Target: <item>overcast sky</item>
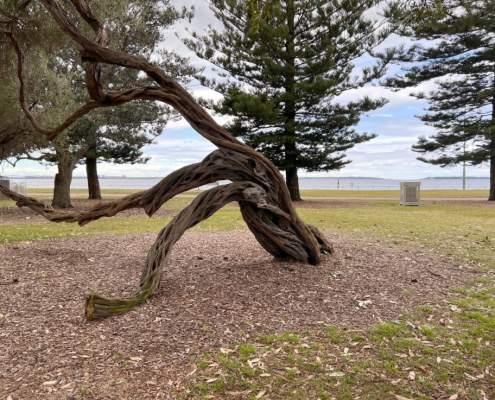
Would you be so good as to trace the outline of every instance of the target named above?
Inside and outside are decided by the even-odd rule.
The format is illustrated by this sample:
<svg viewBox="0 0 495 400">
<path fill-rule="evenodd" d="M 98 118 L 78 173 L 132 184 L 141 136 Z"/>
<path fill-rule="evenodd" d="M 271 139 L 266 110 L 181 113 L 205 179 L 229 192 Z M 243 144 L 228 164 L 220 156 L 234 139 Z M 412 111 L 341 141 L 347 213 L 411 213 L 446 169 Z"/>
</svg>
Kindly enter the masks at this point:
<svg viewBox="0 0 495 400">
<path fill-rule="evenodd" d="M 308 173 L 301 171 L 300 176 L 363 176 L 402 179 L 413 179 L 431 176 L 460 176 L 462 172 L 460 166 L 445 168 L 429 165 L 416 160 L 417 154 L 411 151 L 411 145 L 416 142 L 418 137 L 434 133 L 434 129 L 425 125 L 415 116 L 422 113 L 426 103 L 408 95 L 407 91 L 393 92 L 381 87 L 372 85 L 347 93 L 339 100 L 343 102 L 367 95 L 371 97 L 385 97 L 390 101 L 386 106 L 364 116 L 357 127 L 358 131 L 376 133 L 378 137 L 355 147 L 346 153 L 352 162 L 341 170 L 328 173 Z M 151 158 L 147 164 L 127 165 L 114 165 L 106 163 L 99 163 L 99 171 L 101 175 L 112 176 L 163 176 L 180 167 L 200 160 L 213 150 L 214 146 L 202 138 L 183 121 L 174 121 L 169 124 L 153 145 L 147 146 L 144 150 L 145 155 Z M 43 165 L 30 161 L 21 161 L 15 168 L 3 163 L 0 167 L 0 174 L 13 176 L 36 175 L 54 175 L 56 167 Z M 188 5 L 195 4 L 197 14 L 192 22 L 192 29 L 200 31 L 212 21 L 206 1 L 183 0 L 174 2 Z M 163 47 L 176 49 L 181 55 L 189 54 L 180 41 L 171 33 Z M 468 176 L 488 176 L 488 169 L 486 165 L 481 167 L 469 167 Z M 215 96 L 216 95 L 194 83 L 189 89 L 197 95 Z M 75 172 L 75 176 L 83 176 L 85 172 L 84 166 L 79 166 Z M 398 44 L 401 39 L 391 38 L 386 45 Z M 224 122 L 226 117 L 214 116 L 218 122 Z M 427 90 L 433 86 L 429 84 L 420 89 Z M 364 64 L 365 60 L 358 60 L 357 65 Z M 192 57 L 193 64 L 201 62 Z"/>
</svg>

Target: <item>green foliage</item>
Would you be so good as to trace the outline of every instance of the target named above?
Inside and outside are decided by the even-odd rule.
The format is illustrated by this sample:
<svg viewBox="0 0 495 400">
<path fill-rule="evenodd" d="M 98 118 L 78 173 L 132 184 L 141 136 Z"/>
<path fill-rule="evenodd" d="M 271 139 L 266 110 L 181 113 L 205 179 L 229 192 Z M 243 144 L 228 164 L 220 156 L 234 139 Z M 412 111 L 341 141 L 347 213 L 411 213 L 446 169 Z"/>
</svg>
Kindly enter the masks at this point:
<svg viewBox="0 0 495 400">
<path fill-rule="evenodd" d="M 475 165 L 495 159 L 495 55 L 494 51 L 495 39 L 495 7 L 494 2 L 489 0 L 477 1 L 448 0 L 450 1 L 401 2 L 396 3 L 389 9 L 389 15 L 395 22 L 403 35 L 422 42 L 407 49 L 400 49 L 395 56 L 397 60 L 407 64 L 412 62 L 413 67 L 407 68 L 404 75 L 388 80 L 387 84 L 396 88 L 413 87 L 423 82 L 432 81 L 436 82 L 435 88 L 429 93 L 415 93 L 416 97 L 428 100 L 429 106 L 426 113 L 419 118 L 427 124 L 437 128 L 438 133 L 429 138 L 422 137 L 412 149 L 423 154 L 432 154 L 431 159 L 421 156 L 419 160 L 442 166 L 465 162 Z"/>
<path fill-rule="evenodd" d="M 293 0 L 285 2 L 273 1 L 233 1 L 215 0 L 210 3 L 216 18 L 223 24 L 224 30 L 210 29 L 206 37 L 195 36 L 186 42 L 199 56 L 213 63 L 220 72 L 217 80 L 200 76 L 202 83 L 224 95 L 224 100 L 213 105 L 217 112 L 235 116 L 234 121 L 227 126 L 229 130 L 269 158 L 281 169 L 288 171 L 300 168 L 310 171 L 326 171 L 340 168 L 349 162 L 343 153 L 358 143 L 371 139 L 374 135 L 357 133 L 353 128 L 363 113 L 373 110 L 385 104 L 383 99 L 373 100 L 366 97 L 344 105 L 332 101 L 342 93 L 362 86 L 381 75 L 384 65 L 379 63 L 364 70 L 362 76 L 357 79 L 353 74 L 353 61 L 366 54 L 385 37 L 378 30 L 376 21 L 364 19 L 364 14 L 379 1 L 347 1 Z"/>
<path fill-rule="evenodd" d="M 137 101 L 117 107 L 101 109 L 85 116 L 77 121 L 53 143 L 49 143 L 33 132 L 28 135 L 2 135 L 2 126 L 0 122 L 0 143 L 11 141 L 9 148 L 2 146 L 2 160 L 8 157 L 31 158 L 42 162 L 55 163 L 61 168 L 73 169 L 79 161 L 87 157 L 117 163 L 131 163 L 147 161 L 142 152 L 144 146 L 152 143 L 155 137 L 162 132 L 166 122 L 172 114 L 170 110 L 151 102 Z M 3 8 L 8 6 L 11 13 L 20 23 L 13 26 L 13 32 L 20 42 L 24 53 L 26 77 L 34 76 L 26 84 L 29 103 L 35 104 L 41 111 L 36 113 L 44 125 L 52 126 L 64 120 L 71 110 L 87 101 L 84 72 L 79 56 L 68 36 L 61 33 L 43 7 L 32 1 L 20 11 L 13 3 L 1 1 L 0 8 L 2 14 L 8 12 Z M 176 79 L 184 79 L 192 73 L 187 60 L 175 54 L 161 50 L 158 46 L 162 41 L 165 30 L 181 20 L 191 17 L 191 10 L 176 10 L 170 0 L 162 1 L 126 0 L 92 2 L 93 11 L 104 22 L 108 32 L 109 47 L 128 53 L 145 57 L 155 56 L 163 69 Z M 6 65 L 0 83 L 5 79 L 9 84 L 9 90 L 0 94 L 0 104 L 7 103 L 14 105 L 4 112 L 20 126 L 29 126 L 16 103 L 17 92 L 14 59 L 7 39 L 4 34 L 0 40 L 0 48 L 5 49 L 11 60 Z M 150 79 L 139 75 L 137 71 L 104 64 L 101 71 L 102 81 L 105 90 L 119 90 L 152 83 Z M 91 38 L 95 33 L 79 18 L 74 15 L 74 22 Z M 10 131 L 16 130 L 10 123 Z"/>
<path fill-rule="evenodd" d="M 32 12 L 28 12 L 24 9 L 19 10 L 19 2 L 12 0 L 0 0 L 0 30 L 13 30 L 27 60 L 24 70 L 25 85 L 30 88 L 31 95 L 26 99 L 28 107 L 45 123 L 56 123 L 56 119 L 43 108 L 43 104 L 51 103 L 58 104 L 64 99 L 64 92 L 67 86 L 67 80 L 63 77 L 58 77 L 52 70 L 47 53 L 51 49 L 64 44 L 57 32 L 55 25 L 51 23 L 47 14 L 39 4 L 32 4 Z M 22 113 L 18 99 L 18 87 L 16 71 L 16 58 L 12 45 L 8 36 L 2 33 L 0 39 L 0 161 L 14 154 L 18 154 L 38 148 L 46 144 L 46 140 L 34 134 L 29 123 Z M 17 17 L 22 17 L 22 24 L 20 20 L 15 23 Z M 16 29 L 22 25 L 22 30 Z"/>
<path fill-rule="evenodd" d="M 66 146 L 72 153 L 105 161 L 116 163 L 128 163 L 147 162 L 147 158 L 143 157 L 142 148 L 146 145 L 151 144 L 157 135 L 161 133 L 167 121 L 173 112 L 154 102 L 135 101 L 116 107 L 101 109 L 79 120 L 67 133 L 68 138 Z M 182 79 L 193 71 L 188 65 L 188 61 L 175 54 L 160 50 L 159 46 L 163 39 L 163 32 L 181 20 L 190 17 L 190 11 L 186 9 L 180 11 L 175 9 L 171 1 L 120 0 L 120 1 L 106 1 L 95 3 L 95 12 L 103 20 L 111 21 L 109 28 L 109 46 L 118 50 L 148 58 L 155 54 L 160 54 L 160 66 L 176 79 Z M 142 84 L 152 84 L 148 78 L 139 76 L 137 71 L 110 66 L 104 66 L 102 72 L 103 80 L 109 83 L 111 88 L 127 88 Z M 81 71 L 76 69 L 75 86 L 75 97 L 85 96 L 85 87 L 82 83 Z M 71 60 L 71 64 L 75 64 L 78 60 Z M 67 68 L 64 72 L 69 73 L 71 69 Z"/>
</svg>

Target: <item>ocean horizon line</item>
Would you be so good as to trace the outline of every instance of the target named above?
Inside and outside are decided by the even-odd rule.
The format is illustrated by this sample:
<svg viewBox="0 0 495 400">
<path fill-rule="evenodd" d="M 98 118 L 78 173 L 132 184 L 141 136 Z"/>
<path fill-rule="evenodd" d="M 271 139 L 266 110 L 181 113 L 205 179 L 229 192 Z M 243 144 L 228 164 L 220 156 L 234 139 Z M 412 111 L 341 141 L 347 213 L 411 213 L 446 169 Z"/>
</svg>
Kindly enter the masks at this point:
<svg viewBox="0 0 495 400">
<path fill-rule="evenodd" d="M 299 179 L 343 179 L 366 180 L 382 180 L 405 181 L 423 180 L 446 179 L 458 180 L 464 178 L 461 176 L 439 176 L 416 178 L 389 178 L 366 176 L 341 176 L 337 177 L 333 176 L 320 176 L 316 177 L 310 176 L 300 176 Z M 156 179 L 163 179 L 165 176 L 113 176 L 101 175 L 98 179 L 117 179 L 122 180 L 127 179 L 131 180 Z M 12 175 L 0 175 L 0 176 L 9 179 L 54 179 L 54 176 L 46 175 L 28 175 L 24 176 Z M 487 176 L 467 176 L 466 179 L 491 179 Z M 73 179 L 86 179 L 86 176 L 83 175 L 73 176 Z"/>
</svg>

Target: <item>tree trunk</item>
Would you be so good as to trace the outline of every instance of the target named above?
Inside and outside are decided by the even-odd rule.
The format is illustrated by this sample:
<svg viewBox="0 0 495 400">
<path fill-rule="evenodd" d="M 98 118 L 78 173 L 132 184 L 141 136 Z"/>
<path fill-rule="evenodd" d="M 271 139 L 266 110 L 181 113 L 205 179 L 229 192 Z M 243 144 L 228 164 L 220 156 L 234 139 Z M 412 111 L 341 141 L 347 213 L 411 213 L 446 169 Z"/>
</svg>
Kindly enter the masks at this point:
<svg viewBox="0 0 495 400">
<path fill-rule="evenodd" d="M 302 200 L 300 195 L 299 184 L 298 172 L 296 167 L 290 167 L 292 168 L 287 168 L 286 173 L 286 182 L 290 195 L 292 201 L 300 201 Z"/>
<path fill-rule="evenodd" d="M 88 199 L 93 200 L 102 200 L 98 175 L 97 170 L 97 158 L 88 155 L 85 162 L 86 166 L 87 177 L 88 189 Z"/>
<path fill-rule="evenodd" d="M 284 134 L 287 138 L 285 145 L 285 159 L 286 183 L 292 201 L 300 201 L 301 199 L 299 188 L 299 184 L 297 172 L 297 161 L 296 132 L 295 126 L 296 122 L 296 107 L 294 99 L 295 85 L 295 47 L 294 43 L 295 39 L 295 8 L 293 0 L 288 0 L 286 5 L 287 9 L 287 16 L 288 32 L 286 44 L 287 52 L 287 59 L 286 61 L 288 68 L 286 79 L 285 88 L 287 95 L 284 112 L 285 120 L 285 130 Z"/>
<path fill-rule="evenodd" d="M 492 143 L 490 161 L 490 189 L 488 201 L 495 201 L 495 139 L 492 139 Z"/>
<path fill-rule="evenodd" d="M 70 189 L 71 185 L 74 166 L 71 162 L 62 157 L 62 158 L 58 163 L 58 172 L 55 176 L 54 183 L 54 190 L 52 202 L 52 206 L 55 208 L 70 208 L 72 207 L 70 195 Z"/>
<path fill-rule="evenodd" d="M 493 79 L 493 83 L 492 88 L 493 86 L 492 105 L 492 114 L 490 138 L 491 138 L 490 145 L 490 157 L 489 161 L 490 165 L 490 188 L 488 201 L 495 201 L 495 73 L 494 71 Z"/>
</svg>

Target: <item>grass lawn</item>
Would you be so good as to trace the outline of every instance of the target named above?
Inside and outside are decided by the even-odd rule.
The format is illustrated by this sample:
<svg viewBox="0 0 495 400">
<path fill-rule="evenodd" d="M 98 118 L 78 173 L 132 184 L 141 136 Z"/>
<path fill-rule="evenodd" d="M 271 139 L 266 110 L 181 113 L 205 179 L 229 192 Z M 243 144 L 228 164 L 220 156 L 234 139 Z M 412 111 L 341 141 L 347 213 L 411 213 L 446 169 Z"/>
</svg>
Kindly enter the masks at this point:
<svg viewBox="0 0 495 400">
<path fill-rule="evenodd" d="M 305 190 L 302 197 L 313 198 L 376 198 L 399 199 L 400 195 L 399 190 Z M 421 190 L 421 197 L 425 199 L 438 198 L 452 199 L 455 198 L 482 198 L 484 199 L 488 197 L 488 190 L 468 190 L 464 191 L 460 190 Z"/>
<path fill-rule="evenodd" d="M 129 217 L 127 218 L 113 218 L 101 219 L 83 227 L 78 226 L 77 224 L 40 222 L 30 223 L 23 222 L 18 224 L 6 224 L 0 225 L 0 243 L 5 243 L 19 241 L 27 241 L 80 236 L 84 235 L 107 234 L 118 235 L 136 233 L 153 232 L 157 232 L 170 221 L 170 217 L 147 218 L 139 217 Z"/>
<path fill-rule="evenodd" d="M 488 271 L 485 277 L 477 279 L 471 287 L 458 289 L 457 295 L 440 303 L 414 310 L 400 320 L 387 322 L 358 331 L 329 326 L 306 332 L 277 332 L 230 345 L 198 358 L 196 373 L 190 377 L 188 393 L 179 393 L 180 398 L 319 399 L 473 399 L 485 400 L 495 398 L 495 286 L 492 273 L 495 269 L 495 207 L 480 202 L 429 202 L 419 207 L 400 207 L 395 200 L 369 200 L 365 202 L 329 203 L 329 207 L 302 203 L 297 210 L 304 220 L 323 229 L 366 237 L 372 236 L 394 246 L 423 246 L 465 262 L 476 262 L 480 269 Z M 80 228 L 74 225 L 23 221 L 18 224 L 0 224 L 0 242 L 103 233 L 114 234 L 157 231 L 171 219 L 168 217 L 134 217 L 104 219 Z M 236 207 L 227 207 L 193 229 L 208 230 L 244 229 L 244 225 Z M 191 194 L 175 199 L 164 207 L 175 212 L 191 200 Z M 327 191 L 304 193 L 309 197 L 341 197 Z M 457 193 L 443 192 L 435 198 L 457 197 Z M 472 192 L 471 197 L 484 197 L 483 193 Z"/>
<path fill-rule="evenodd" d="M 495 244 L 495 208 L 484 203 L 440 202 L 428 202 L 419 207 L 400 207 L 396 201 L 375 200 L 364 203 L 356 202 L 337 203 L 335 205 L 312 207 L 310 201 L 298 205 L 298 212 L 304 220 L 321 228 L 347 232 L 361 236 L 372 235 L 388 241 L 393 244 L 417 243 L 434 248 L 443 254 L 479 262 L 495 268 L 495 260 L 492 256 Z M 33 222 L 24 219 L 17 224 L 0 224 L 0 243 L 102 233 L 107 234 L 118 234 L 148 232 L 157 232 L 170 220 L 171 216 L 147 218 L 143 212 L 142 216 L 105 218 L 82 227 L 72 224 L 61 223 L 57 224 L 41 220 Z M 245 229 L 245 225 L 236 206 L 227 206 L 193 229 L 222 230 Z M 191 201 L 194 192 L 176 197 L 163 206 L 174 214 Z M 125 192 L 110 191 L 121 195 Z M 321 191 L 323 196 L 328 191 Z M 46 193 L 40 191 L 41 197 Z"/>
<path fill-rule="evenodd" d="M 493 275 L 474 281 L 472 287 L 458 290 L 457 295 L 447 301 L 415 310 L 400 320 L 385 322 L 362 331 L 344 330 L 338 327 L 327 326 L 318 331 L 306 332 L 279 332 L 232 345 L 215 353 L 206 355 L 197 362 L 198 371 L 190 383 L 188 393 L 182 394 L 182 398 L 313 399 L 459 399 L 476 399 L 483 400 L 495 398 L 495 287 Z M 495 266 L 495 208 L 482 204 L 429 204 L 419 207 L 398 207 L 396 202 L 376 201 L 366 205 L 350 204 L 344 207 L 318 208 L 300 208 L 299 213 L 306 221 L 322 228 L 346 232 L 365 237 L 372 235 L 395 245 L 408 246 L 421 245 L 461 260 L 478 263 L 480 269 L 494 270 Z"/>
<path fill-rule="evenodd" d="M 447 304 L 425 306 L 398 321 L 385 322 L 365 330 L 345 330 L 332 326 L 327 326 L 316 332 L 285 332 L 262 336 L 249 341 L 235 344 L 199 359 L 196 365 L 199 371 L 189 385 L 189 391 L 180 395 L 182 399 L 198 398 L 295 399 L 400 399 L 492 399 L 495 392 L 493 372 L 495 356 L 495 291 L 491 283 L 479 282 L 478 287 L 463 291 L 462 297 Z"/>
</svg>

